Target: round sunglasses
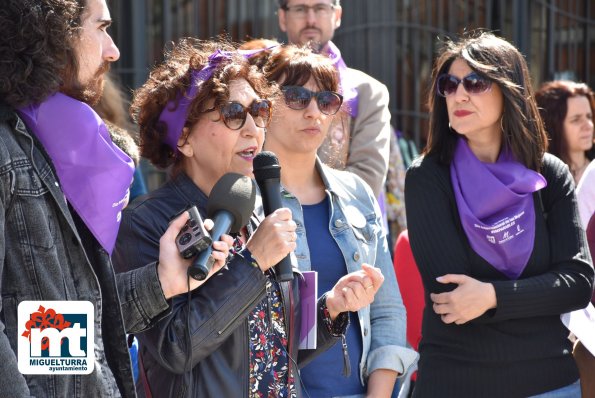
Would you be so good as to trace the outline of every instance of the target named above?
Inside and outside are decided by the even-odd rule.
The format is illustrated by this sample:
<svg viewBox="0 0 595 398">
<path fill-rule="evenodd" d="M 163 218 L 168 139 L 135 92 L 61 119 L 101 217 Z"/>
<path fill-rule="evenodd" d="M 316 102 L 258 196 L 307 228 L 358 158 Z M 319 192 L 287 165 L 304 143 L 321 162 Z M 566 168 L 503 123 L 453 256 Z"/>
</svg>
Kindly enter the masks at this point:
<svg viewBox="0 0 595 398">
<path fill-rule="evenodd" d="M 461 79 L 449 74 L 442 74 L 438 77 L 436 85 L 436 91 L 439 96 L 446 97 L 455 94 L 460 83 L 462 83 L 465 90 L 468 94 L 474 95 L 483 93 L 487 91 L 491 88 L 492 83 L 493 82 L 480 76 L 477 73 L 473 72 Z"/>
<path fill-rule="evenodd" d="M 302 110 L 308 107 L 312 98 L 315 98 L 319 111 L 326 115 L 333 115 L 337 113 L 342 105 L 343 99 L 342 95 L 332 91 L 326 91 L 314 92 L 302 86 L 285 86 L 281 88 L 284 95 L 285 104 L 291 109 L 296 110 Z"/>
<path fill-rule="evenodd" d="M 265 99 L 261 99 L 255 100 L 247 107 L 244 107 L 240 102 L 231 101 L 221 106 L 219 110 L 223 123 L 231 130 L 238 130 L 242 128 L 246 121 L 248 113 L 251 115 L 256 126 L 262 128 L 267 127 L 271 118 L 272 105 L 270 101 Z"/>
</svg>

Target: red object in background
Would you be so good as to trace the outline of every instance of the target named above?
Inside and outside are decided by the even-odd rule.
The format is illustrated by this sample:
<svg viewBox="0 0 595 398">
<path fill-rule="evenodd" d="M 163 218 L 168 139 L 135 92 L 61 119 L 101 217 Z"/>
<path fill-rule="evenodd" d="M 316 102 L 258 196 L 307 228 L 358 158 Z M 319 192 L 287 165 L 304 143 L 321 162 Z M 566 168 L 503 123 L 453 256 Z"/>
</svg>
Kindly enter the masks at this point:
<svg viewBox="0 0 595 398">
<path fill-rule="evenodd" d="M 587 234 L 588 242 L 592 258 L 595 257 L 595 212 L 591 217 L 588 224 L 587 229 L 586 228 Z M 595 290 L 592 297 L 592 303 L 595 304 Z"/>
<path fill-rule="evenodd" d="M 424 297 L 424 291 L 421 278 L 411 250 L 407 229 L 401 233 L 397 239 L 394 250 L 394 259 L 393 264 L 403 302 L 407 312 L 407 329 L 406 333 L 408 342 L 417 352 L 421 336 L 421 329 L 423 310 L 425 306 Z M 411 379 L 415 379 L 416 374 Z"/>
</svg>

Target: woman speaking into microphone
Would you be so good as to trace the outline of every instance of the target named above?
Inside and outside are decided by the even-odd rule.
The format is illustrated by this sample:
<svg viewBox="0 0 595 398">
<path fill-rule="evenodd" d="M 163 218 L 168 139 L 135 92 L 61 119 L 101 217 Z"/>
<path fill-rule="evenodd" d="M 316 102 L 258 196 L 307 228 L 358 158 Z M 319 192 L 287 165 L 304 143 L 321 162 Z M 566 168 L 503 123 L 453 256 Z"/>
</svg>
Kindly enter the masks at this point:
<svg viewBox="0 0 595 398">
<path fill-rule="evenodd" d="M 174 297 L 169 310 L 151 329 L 139 335 L 141 360 L 140 378 L 137 388 L 138 395 L 159 397 L 180 396 L 203 397 L 296 396 L 300 391 L 296 365 L 335 343 L 344 331 L 347 317 L 345 311 L 365 306 L 373 299 L 373 292 L 362 297 L 353 295 L 357 287 L 382 284 L 382 274 L 353 273 L 341 280 L 319 301 L 318 349 L 298 353 L 299 327 L 295 327 L 300 316 L 298 277 L 291 282 L 277 282 L 273 266 L 296 248 L 296 226 L 289 209 L 281 208 L 264 218 L 261 207 L 257 206 L 250 223 L 232 238 L 226 235 L 213 244 L 213 256 L 217 261 L 204 283 L 190 294 Z M 159 239 L 172 217 L 194 204 L 205 219 L 209 198 L 221 177 L 231 172 L 252 177 L 252 160 L 262 149 L 265 127 L 269 124 L 275 91 L 260 72 L 248 64 L 246 56 L 227 44 L 182 39 L 151 73 L 147 82 L 135 93 L 131 110 L 140 128 L 141 154 L 156 166 L 170 169 L 170 180 L 153 192 L 136 200 L 125 209 L 114 256 L 116 270 L 123 272 L 158 259 Z M 191 288 L 196 286 L 196 281 L 189 281 Z"/>
</svg>

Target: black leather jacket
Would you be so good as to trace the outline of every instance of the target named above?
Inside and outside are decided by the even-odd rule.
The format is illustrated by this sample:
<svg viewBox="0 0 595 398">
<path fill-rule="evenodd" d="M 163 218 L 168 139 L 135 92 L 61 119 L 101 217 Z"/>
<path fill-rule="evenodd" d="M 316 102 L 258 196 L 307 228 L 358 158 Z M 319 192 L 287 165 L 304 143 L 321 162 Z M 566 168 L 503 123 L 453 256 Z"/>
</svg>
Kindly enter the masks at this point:
<svg viewBox="0 0 595 398">
<path fill-rule="evenodd" d="M 170 314 L 151 329 L 138 335 L 143 364 L 148 384 L 141 380 L 136 390 L 140 396 L 146 396 L 146 387 L 150 387 L 152 397 L 171 397 L 186 396 L 187 385 L 192 382 L 192 397 L 248 397 L 249 387 L 249 336 L 247 316 L 258 303 L 265 298 L 266 277 L 259 269 L 252 266 L 241 256 L 235 254 L 224 269 L 192 293 L 190 304 L 186 294 L 174 297 Z M 192 204 L 196 204 L 203 217 L 206 211 L 207 198 L 186 174 L 181 173 L 154 192 L 138 199 L 125 209 L 113 259 L 117 271 L 121 272 L 157 259 L 159 239 L 164 232 L 170 219 Z M 280 282 L 288 331 L 290 355 L 301 367 L 321 352 L 329 348 L 341 338 L 330 335 L 319 312 L 317 350 L 302 350 L 298 353 L 300 322 L 298 283 L 299 273 L 292 282 Z M 249 233 L 258 223 L 259 215 L 254 214 Z M 188 330 L 192 344 L 191 350 L 186 346 Z M 297 377 L 294 366 L 290 361 L 293 376 Z M 186 370 L 192 368 L 191 379 Z M 187 364 L 187 355 L 190 351 L 191 357 Z M 299 381 L 296 385 L 299 391 Z"/>
</svg>

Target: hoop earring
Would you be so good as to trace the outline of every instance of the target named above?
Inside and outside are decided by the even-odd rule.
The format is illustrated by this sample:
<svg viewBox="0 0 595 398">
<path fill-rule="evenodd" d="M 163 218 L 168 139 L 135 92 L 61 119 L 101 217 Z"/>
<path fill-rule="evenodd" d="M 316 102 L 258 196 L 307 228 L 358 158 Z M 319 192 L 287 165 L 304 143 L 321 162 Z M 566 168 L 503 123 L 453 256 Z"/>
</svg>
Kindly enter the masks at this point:
<svg viewBox="0 0 595 398">
<path fill-rule="evenodd" d="M 504 134 L 504 130 L 503 121 L 504 115 L 503 113 L 500 119 L 501 130 Z"/>
</svg>

